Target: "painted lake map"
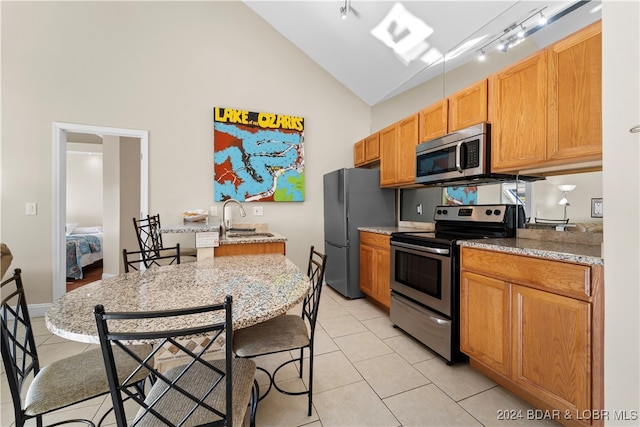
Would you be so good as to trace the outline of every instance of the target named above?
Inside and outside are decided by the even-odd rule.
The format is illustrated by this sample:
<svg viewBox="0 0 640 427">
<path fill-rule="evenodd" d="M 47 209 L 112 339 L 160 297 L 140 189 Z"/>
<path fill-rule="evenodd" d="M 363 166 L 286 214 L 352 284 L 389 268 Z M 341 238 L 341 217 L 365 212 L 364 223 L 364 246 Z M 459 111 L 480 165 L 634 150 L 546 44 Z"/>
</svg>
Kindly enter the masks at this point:
<svg viewBox="0 0 640 427">
<path fill-rule="evenodd" d="M 225 108 L 214 107 L 214 201 L 223 201 L 231 198 L 240 201 L 304 201 L 304 119 L 300 117 Z"/>
</svg>

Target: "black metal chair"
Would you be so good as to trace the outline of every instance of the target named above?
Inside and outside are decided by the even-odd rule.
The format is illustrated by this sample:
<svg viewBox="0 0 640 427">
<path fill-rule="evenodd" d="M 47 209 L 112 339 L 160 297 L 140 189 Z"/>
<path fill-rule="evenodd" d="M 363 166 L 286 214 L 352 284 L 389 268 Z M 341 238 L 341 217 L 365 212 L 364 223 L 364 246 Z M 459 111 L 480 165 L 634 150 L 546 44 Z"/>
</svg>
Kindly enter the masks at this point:
<svg viewBox="0 0 640 427">
<path fill-rule="evenodd" d="M 13 276 L 0 284 L 4 296 L 1 305 L 1 354 L 14 407 L 15 425 L 21 427 L 29 420 L 35 418 L 38 427 L 42 426 L 42 418 L 44 414 L 60 409 L 109 393 L 109 387 L 100 349 L 90 350 L 52 363 L 44 367 L 40 367 L 37 350 L 22 281 L 20 269 L 15 269 Z M 132 393 L 143 393 L 144 383 L 148 372 L 140 370 L 131 375 L 129 383 L 136 391 Z M 115 362 L 122 372 L 133 373 L 135 365 L 123 358 L 123 352 L 119 350 L 115 352 Z M 130 352 L 142 354 L 150 351 L 151 346 L 146 345 L 128 347 Z M 93 422 L 89 420 L 72 419 L 52 424 L 52 426 L 70 423 L 82 423 L 93 426 Z M 26 394 L 21 393 L 28 383 Z"/>
<path fill-rule="evenodd" d="M 177 243 L 175 247 L 165 248 L 162 251 L 146 253 L 141 251 L 128 251 L 124 248 L 122 252 L 123 254 L 124 268 L 126 274 L 132 269 L 137 271 L 140 270 L 143 264 L 147 269 L 155 266 L 159 266 L 177 264 L 181 264 L 180 245 Z M 157 253 L 163 254 L 158 257 Z"/>
<path fill-rule="evenodd" d="M 312 415 L 314 340 L 315 328 L 327 256 L 317 251 L 311 245 L 307 274 L 310 278 L 312 287 L 309 294 L 304 298 L 301 316 L 295 315 L 283 315 L 249 327 L 237 330 L 234 336 L 233 350 L 238 358 L 253 358 L 258 356 L 300 349 L 300 357 L 289 360 L 277 367 L 271 375 L 265 368 L 256 367 L 268 375 L 270 382 L 269 387 L 260 399 L 264 398 L 269 392 L 272 386 L 280 392 L 289 395 L 308 395 L 308 416 Z M 292 392 L 281 389 L 276 382 L 276 375 L 279 370 L 290 363 L 299 362 L 300 366 L 300 379 L 303 375 L 303 353 L 305 348 L 309 348 L 309 377 L 308 390 L 299 392 Z"/>
<path fill-rule="evenodd" d="M 250 418 L 254 426 L 259 392 L 255 376 L 256 367 L 253 361 L 233 358 L 231 350 L 233 337 L 232 324 L 232 297 L 228 295 L 223 303 L 212 305 L 163 311 L 125 313 L 107 312 L 102 305 L 97 305 L 94 310 L 104 362 L 109 380 L 116 421 L 119 427 L 126 426 L 129 418 L 135 426 L 191 426 L 195 425 L 222 426 L 242 425 L 248 405 L 251 409 Z M 144 400 L 128 389 L 128 379 L 124 376 L 113 358 L 115 349 L 121 349 L 129 354 L 132 361 L 141 369 L 149 369 L 155 376 L 155 381 Z M 188 362 L 163 372 L 156 370 L 148 361 L 165 344 L 175 346 L 187 356 Z M 218 339 L 225 339 L 224 358 L 211 361 L 203 357 L 206 351 Z M 196 352 L 182 344 L 184 337 L 209 335 L 213 338 L 202 348 Z M 153 351 L 143 356 L 127 351 L 127 343 L 141 341 L 155 343 Z M 126 415 L 122 396 L 126 396 L 137 403 L 137 413 Z"/>
<path fill-rule="evenodd" d="M 161 256 L 163 251 L 166 249 L 163 244 L 161 229 L 160 218 L 159 214 L 154 215 L 149 215 L 145 218 L 141 219 L 132 218 L 141 253 L 146 255 Z M 196 248 L 183 248 L 181 250 L 181 256 L 184 258 L 182 262 L 189 262 L 194 261 L 197 254 Z M 187 258 L 185 257 L 193 257 L 193 259 Z"/>
</svg>

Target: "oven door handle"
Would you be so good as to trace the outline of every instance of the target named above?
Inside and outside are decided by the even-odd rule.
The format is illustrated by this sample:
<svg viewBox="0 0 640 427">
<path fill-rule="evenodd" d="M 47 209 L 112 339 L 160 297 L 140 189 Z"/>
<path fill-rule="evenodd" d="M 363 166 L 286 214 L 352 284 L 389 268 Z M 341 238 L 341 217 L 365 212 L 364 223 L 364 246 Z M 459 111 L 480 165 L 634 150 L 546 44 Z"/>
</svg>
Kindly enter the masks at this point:
<svg viewBox="0 0 640 427">
<path fill-rule="evenodd" d="M 439 325 L 445 325 L 449 323 L 451 322 L 449 321 L 444 319 L 440 319 L 432 316 L 429 316 L 429 320 Z"/>
<path fill-rule="evenodd" d="M 450 249 L 439 248 L 435 248 L 422 246 L 410 244 L 397 242 L 393 242 L 391 245 L 403 248 L 412 249 L 419 251 L 443 255 L 450 255 Z"/>
</svg>

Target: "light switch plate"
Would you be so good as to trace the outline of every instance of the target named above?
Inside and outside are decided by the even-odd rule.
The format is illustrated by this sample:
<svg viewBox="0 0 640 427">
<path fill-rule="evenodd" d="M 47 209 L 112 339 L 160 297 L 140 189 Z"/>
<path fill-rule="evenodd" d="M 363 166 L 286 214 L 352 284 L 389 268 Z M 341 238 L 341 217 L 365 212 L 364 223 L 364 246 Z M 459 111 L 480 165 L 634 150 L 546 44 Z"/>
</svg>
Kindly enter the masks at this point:
<svg viewBox="0 0 640 427">
<path fill-rule="evenodd" d="M 254 206 L 254 216 L 262 216 L 264 215 L 264 211 L 262 206 Z"/>
<path fill-rule="evenodd" d="M 37 215 L 37 203 L 35 202 L 30 202 L 26 203 L 26 215 Z"/>
<path fill-rule="evenodd" d="M 601 198 L 592 198 L 591 201 L 591 217 L 594 218 L 602 218 L 603 216 L 603 199 Z"/>
</svg>

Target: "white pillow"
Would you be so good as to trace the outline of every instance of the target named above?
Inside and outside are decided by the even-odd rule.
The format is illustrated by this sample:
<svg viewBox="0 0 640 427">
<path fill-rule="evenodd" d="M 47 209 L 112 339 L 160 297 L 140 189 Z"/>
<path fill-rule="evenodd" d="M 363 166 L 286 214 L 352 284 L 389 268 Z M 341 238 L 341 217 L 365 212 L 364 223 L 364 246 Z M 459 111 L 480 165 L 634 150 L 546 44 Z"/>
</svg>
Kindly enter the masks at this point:
<svg viewBox="0 0 640 427">
<path fill-rule="evenodd" d="M 75 227 L 74 231 L 70 234 L 94 234 L 101 233 L 102 231 L 102 227 L 97 226 L 93 226 L 91 227 Z"/>
<path fill-rule="evenodd" d="M 76 229 L 77 225 L 77 223 L 67 223 L 65 227 L 65 229 L 66 235 L 70 235 Z"/>
</svg>

